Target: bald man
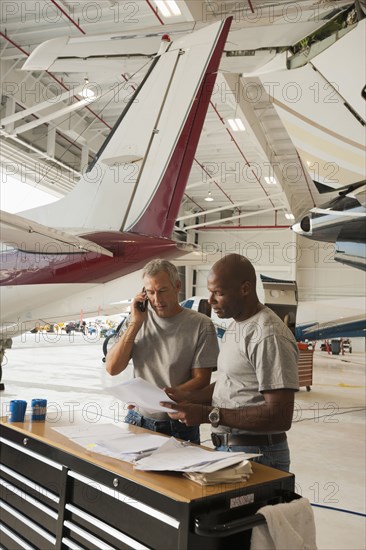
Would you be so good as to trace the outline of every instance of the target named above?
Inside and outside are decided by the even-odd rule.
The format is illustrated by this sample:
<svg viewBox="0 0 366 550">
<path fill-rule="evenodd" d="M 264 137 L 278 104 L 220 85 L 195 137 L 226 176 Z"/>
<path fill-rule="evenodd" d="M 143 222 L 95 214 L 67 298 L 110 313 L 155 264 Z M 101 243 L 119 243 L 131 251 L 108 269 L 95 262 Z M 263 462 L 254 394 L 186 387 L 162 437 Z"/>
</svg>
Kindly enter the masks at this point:
<svg viewBox="0 0 366 550">
<path fill-rule="evenodd" d="M 259 302 L 256 290 L 256 275 L 253 265 L 246 257 L 231 253 L 214 264 L 208 275 L 209 302 L 219 318 L 233 318 L 225 331 L 218 360 L 218 377 L 216 382 L 199 391 L 183 392 L 173 388 L 166 388 L 167 395 L 182 404 L 172 406 L 164 403 L 177 411 L 169 416 L 187 424 L 212 423 L 212 440 L 217 450 L 238 451 L 263 454 L 257 460 L 262 463 L 289 472 L 290 458 L 286 432 L 291 427 L 294 404 L 294 394 L 298 389 L 298 351 L 294 335 L 274 312 Z"/>
</svg>

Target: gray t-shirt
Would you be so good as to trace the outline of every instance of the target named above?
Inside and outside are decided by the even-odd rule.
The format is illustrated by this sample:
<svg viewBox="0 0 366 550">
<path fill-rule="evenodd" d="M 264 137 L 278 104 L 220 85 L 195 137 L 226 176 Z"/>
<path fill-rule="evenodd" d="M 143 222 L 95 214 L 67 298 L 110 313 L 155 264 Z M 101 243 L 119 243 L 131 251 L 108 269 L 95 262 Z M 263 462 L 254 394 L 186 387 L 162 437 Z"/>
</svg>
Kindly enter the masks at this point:
<svg viewBox="0 0 366 550">
<path fill-rule="evenodd" d="M 160 388 L 177 386 L 191 379 L 191 368 L 216 368 L 219 349 L 214 325 L 206 315 L 188 309 L 184 309 L 174 317 L 168 318 L 158 317 L 153 310 L 148 308 L 148 317 L 142 326 L 136 337 L 132 352 L 132 358 L 134 366 L 134 375 L 147 381 Z M 145 414 L 149 417 L 159 419 L 170 419 L 166 413 Z M 144 414 L 144 410 L 140 410 L 140 414 Z"/>
<path fill-rule="evenodd" d="M 295 339 L 291 331 L 273 311 L 265 306 L 253 316 L 246 320 L 238 323 L 233 320 L 226 330 L 223 338 L 218 361 L 218 376 L 213 395 L 213 405 L 230 409 L 256 405 L 265 401 L 261 391 L 280 389 L 299 389 L 298 376 L 298 351 Z M 213 431 L 220 432 L 245 433 L 247 431 L 220 426 Z"/>
</svg>

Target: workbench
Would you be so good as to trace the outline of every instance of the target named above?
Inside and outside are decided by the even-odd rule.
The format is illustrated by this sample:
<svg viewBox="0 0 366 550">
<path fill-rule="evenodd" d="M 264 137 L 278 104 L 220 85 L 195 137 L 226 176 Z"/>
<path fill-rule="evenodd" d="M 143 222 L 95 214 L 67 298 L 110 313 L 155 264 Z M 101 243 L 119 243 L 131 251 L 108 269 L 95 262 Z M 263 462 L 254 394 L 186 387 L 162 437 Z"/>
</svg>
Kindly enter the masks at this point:
<svg viewBox="0 0 366 550">
<path fill-rule="evenodd" d="M 293 500 L 294 476 L 253 462 L 253 473 L 248 482 L 203 487 L 185 478 L 180 473 L 161 473 L 138 471 L 129 463 L 87 451 L 52 428 L 71 424 L 69 420 L 61 418 L 54 422 L 31 422 L 27 417 L 23 423 L 10 423 L 4 418 L 0 424 L 1 462 L 0 472 L 1 500 L 1 527 L 0 544 L 3 549 L 25 548 L 46 549 L 110 549 L 207 550 L 226 548 L 249 548 L 251 528 L 262 520 L 255 513 L 262 505 Z M 141 428 L 130 426 L 131 431 L 140 432 Z"/>
</svg>

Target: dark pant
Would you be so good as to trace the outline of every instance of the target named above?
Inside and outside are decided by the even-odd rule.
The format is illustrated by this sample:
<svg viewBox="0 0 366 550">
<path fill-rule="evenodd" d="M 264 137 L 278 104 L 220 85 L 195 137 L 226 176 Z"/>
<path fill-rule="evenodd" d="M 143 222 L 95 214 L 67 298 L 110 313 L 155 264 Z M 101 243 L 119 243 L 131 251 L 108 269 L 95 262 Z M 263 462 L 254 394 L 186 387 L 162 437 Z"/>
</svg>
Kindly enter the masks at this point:
<svg viewBox="0 0 366 550">
<path fill-rule="evenodd" d="M 137 411 L 131 409 L 125 418 L 124 422 L 134 425 L 166 435 L 172 436 L 176 438 L 192 442 L 193 443 L 200 444 L 200 437 L 199 426 L 188 426 L 176 420 L 157 420 L 140 415 Z"/>
</svg>

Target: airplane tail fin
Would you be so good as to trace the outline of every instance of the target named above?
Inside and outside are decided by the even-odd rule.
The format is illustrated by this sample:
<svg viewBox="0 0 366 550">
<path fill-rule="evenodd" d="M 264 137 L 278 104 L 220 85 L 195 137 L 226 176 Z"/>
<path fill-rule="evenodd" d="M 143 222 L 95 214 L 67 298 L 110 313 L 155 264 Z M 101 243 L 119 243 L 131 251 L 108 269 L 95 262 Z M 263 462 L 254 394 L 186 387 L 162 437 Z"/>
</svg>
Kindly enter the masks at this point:
<svg viewBox="0 0 366 550">
<path fill-rule="evenodd" d="M 96 231 L 128 231 L 141 234 L 167 237 L 171 236 L 198 143 L 232 18 L 212 25 L 172 42 L 165 52 L 155 58 L 148 73 L 98 153 L 96 160 L 69 195 L 51 205 L 22 212 L 23 216 L 49 226 L 68 229 L 78 234 L 85 234 Z"/>
</svg>

